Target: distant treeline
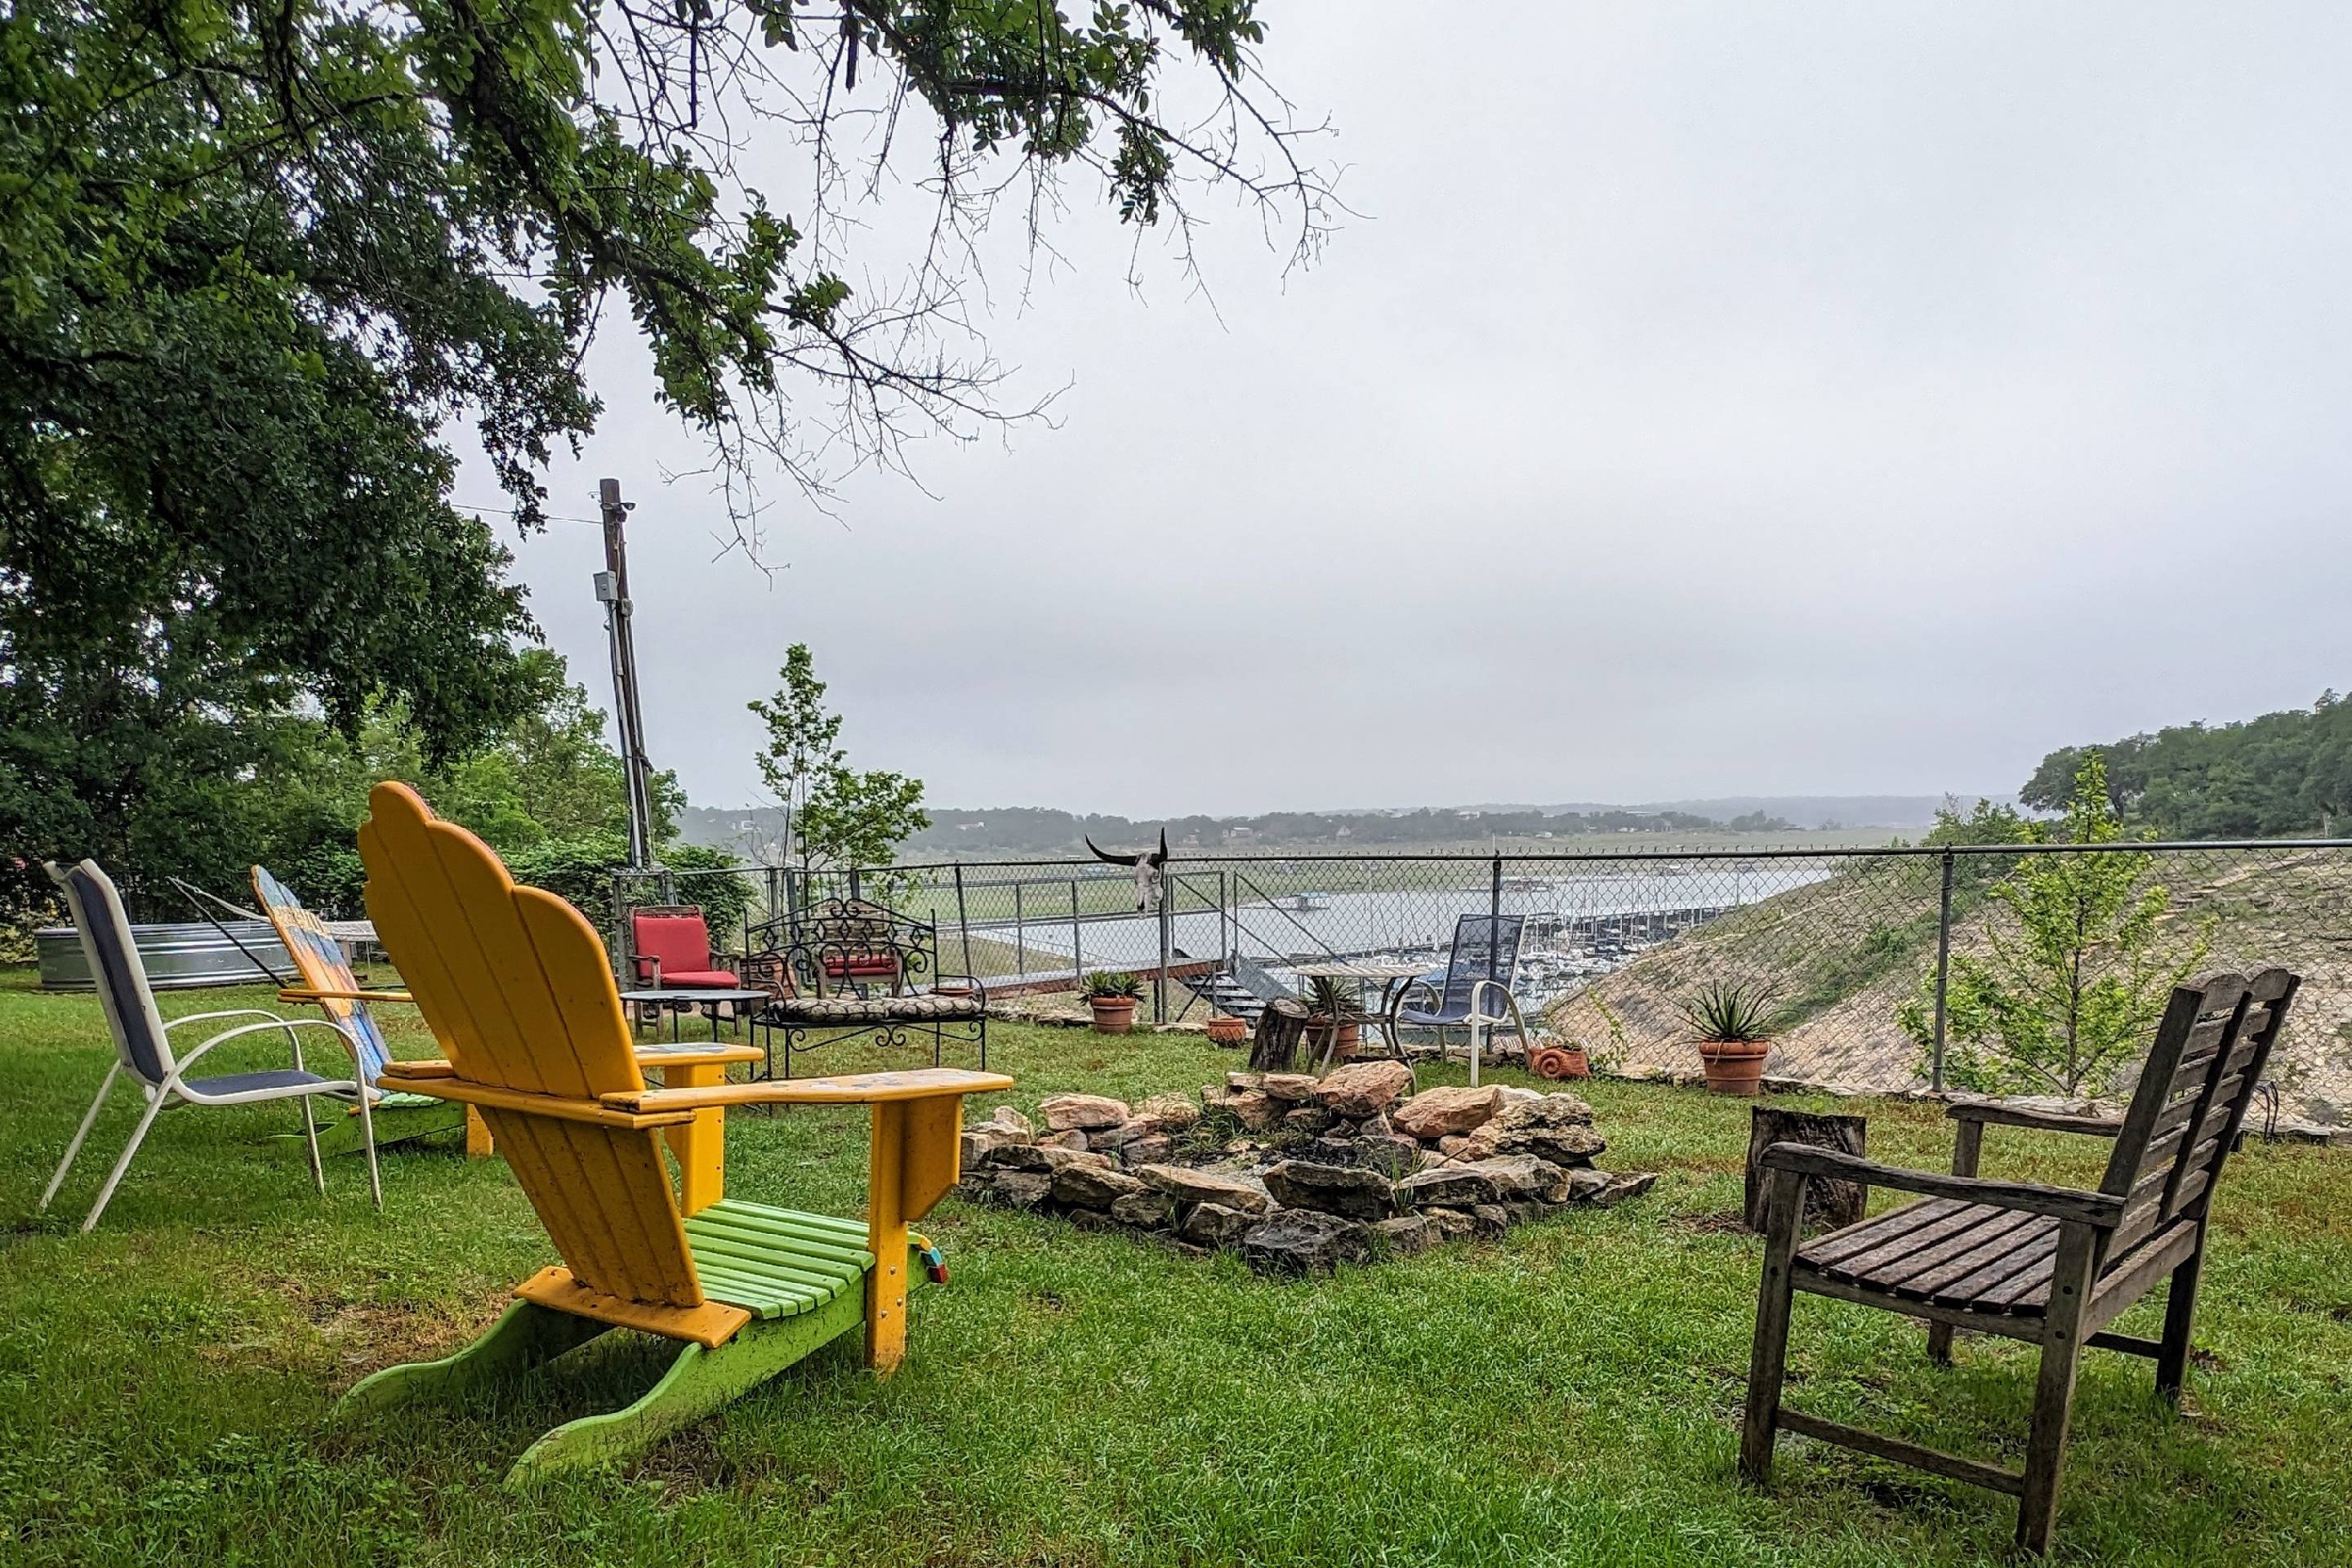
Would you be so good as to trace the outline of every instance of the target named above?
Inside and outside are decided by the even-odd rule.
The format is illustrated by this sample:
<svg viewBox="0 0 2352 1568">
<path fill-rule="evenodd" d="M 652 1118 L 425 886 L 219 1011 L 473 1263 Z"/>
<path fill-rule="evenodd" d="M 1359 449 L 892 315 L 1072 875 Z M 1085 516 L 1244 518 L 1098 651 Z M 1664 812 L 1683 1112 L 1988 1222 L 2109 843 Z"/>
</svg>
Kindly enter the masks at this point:
<svg viewBox="0 0 2352 1568">
<path fill-rule="evenodd" d="M 2270 713 L 2247 721 L 2210 727 L 2200 722 L 2135 735 L 2092 748 L 2071 746 L 2048 754 L 2021 792 L 2022 805 L 2043 812 L 2062 809 L 2084 750 L 2095 749 L 2105 757 L 2112 803 L 2129 821 L 2164 837 L 2187 839 L 2337 835 L 2352 826 L 2352 706 L 2330 689 L 2309 709 Z"/>
<path fill-rule="evenodd" d="M 1683 812 L 1502 810 L 1476 812 L 1435 808 L 1393 813 L 1273 813 L 1244 817 L 1190 816 L 1168 819 L 1139 819 L 1032 807 L 971 810 L 931 808 L 931 826 L 901 846 L 901 861 L 1085 855 L 1087 836 L 1105 849 L 1130 849 L 1157 842 L 1163 826 L 1172 847 L 1182 851 L 1244 853 L 1259 847 L 1388 848 L 1454 845 L 1493 837 L 1525 840 L 1603 833 L 1679 835 L 1711 832 L 1793 832 L 1790 822 L 1759 812 L 1724 821 Z M 746 847 L 779 836 L 781 814 L 764 808 L 742 811 L 689 810 L 680 822 L 690 838 Z"/>
</svg>

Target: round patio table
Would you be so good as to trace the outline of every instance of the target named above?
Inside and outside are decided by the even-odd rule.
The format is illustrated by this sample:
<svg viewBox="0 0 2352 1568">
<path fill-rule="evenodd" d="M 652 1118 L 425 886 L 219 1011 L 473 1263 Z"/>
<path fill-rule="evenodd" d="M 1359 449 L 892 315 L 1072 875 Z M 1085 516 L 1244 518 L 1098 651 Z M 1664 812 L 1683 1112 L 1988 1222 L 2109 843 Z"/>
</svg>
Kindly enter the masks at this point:
<svg viewBox="0 0 2352 1568">
<path fill-rule="evenodd" d="M 623 991 L 619 994 L 623 1003 L 657 1006 L 671 1012 L 673 1042 L 680 1038 L 679 1019 L 683 1014 L 699 1007 L 707 1009 L 713 1041 L 719 1040 L 719 1007 L 726 1004 L 754 1007 L 766 1005 L 771 993 L 761 988 L 677 987 Z"/>
<path fill-rule="evenodd" d="M 1390 1052 L 1402 1060 L 1404 1053 L 1391 1024 L 1391 1009 L 1398 986 L 1430 972 L 1427 963 L 1402 961 L 1332 961 L 1293 966 L 1292 973 L 1304 982 L 1318 978 L 1357 981 L 1358 1008 L 1362 1013 L 1363 985 L 1375 981 L 1383 984 L 1379 1013 L 1366 1014 L 1360 1022 L 1376 1024 L 1387 1040 Z M 1336 1020 L 1328 1035 L 1319 1071 L 1328 1072 L 1336 1055 L 1339 1031 Z"/>
</svg>

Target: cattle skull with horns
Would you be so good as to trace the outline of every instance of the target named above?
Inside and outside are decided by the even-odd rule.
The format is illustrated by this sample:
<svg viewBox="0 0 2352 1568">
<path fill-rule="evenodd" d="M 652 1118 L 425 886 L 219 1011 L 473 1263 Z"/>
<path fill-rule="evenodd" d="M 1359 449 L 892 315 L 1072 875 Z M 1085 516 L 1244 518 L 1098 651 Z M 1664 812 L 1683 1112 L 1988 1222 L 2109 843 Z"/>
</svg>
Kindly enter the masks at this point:
<svg viewBox="0 0 2352 1568">
<path fill-rule="evenodd" d="M 1106 852 L 1092 843 L 1090 837 L 1086 838 L 1087 847 L 1099 859 L 1109 864 L 1132 868 L 1135 879 L 1136 910 L 1140 910 L 1159 906 L 1162 896 L 1162 872 L 1170 853 L 1163 827 L 1157 851 L 1145 851 L 1130 855 L 1121 855 Z"/>
</svg>

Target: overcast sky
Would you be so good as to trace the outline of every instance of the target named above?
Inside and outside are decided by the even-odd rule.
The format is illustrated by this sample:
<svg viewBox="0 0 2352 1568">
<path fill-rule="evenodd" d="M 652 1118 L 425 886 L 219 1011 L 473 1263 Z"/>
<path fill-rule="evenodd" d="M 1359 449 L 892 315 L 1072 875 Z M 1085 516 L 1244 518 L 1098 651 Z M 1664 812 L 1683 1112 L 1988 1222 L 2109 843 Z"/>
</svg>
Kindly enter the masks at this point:
<svg viewBox="0 0 2352 1568">
<path fill-rule="evenodd" d="M 1266 5 L 1265 70 L 1309 119 L 1328 113 L 1351 217 L 1304 275 L 1222 204 L 1205 259 L 1213 308 L 1158 261 L 1140 300 L 1125 285 L 1129 237 L 1075 184 L 1055 270 L 1026 300 L 1001 265 L 988 336 L 1022 397 L 1062 392 L 1058 426 L 916 453 L 922 485 L 871 475 L 845 485 L 836 521 L 789 501 L 770 522 L 771 577 L 720 552 L 724 507 L 694 479 L 699 448 L 653 406 L 642 361 L 615 330 L 596 353 L 606 421 L 583 460 L 551 471 L 551 511 L 591 517 L 595 479 L 614 474 L 636 500 L 631 552 L 650 752 L 703 805 L 758 799 L 751 698 L 769 692 L 787 644 L 806 640 L 843 710 L 853 762 L 919 774 L 936 803 L 1161 814 L 1353 805 L 2012 789 L 2053 745 L 2298 705 L 2348 681 L 2347 497 L 2352 472 L 2352 6 L 1890 5 Z M 560 524 L 516 550 L 549 639 L 608 703 L 593 528 Z M 782 156 L 756 172 L 786 211 L 807 177 Z"/>
</svg>

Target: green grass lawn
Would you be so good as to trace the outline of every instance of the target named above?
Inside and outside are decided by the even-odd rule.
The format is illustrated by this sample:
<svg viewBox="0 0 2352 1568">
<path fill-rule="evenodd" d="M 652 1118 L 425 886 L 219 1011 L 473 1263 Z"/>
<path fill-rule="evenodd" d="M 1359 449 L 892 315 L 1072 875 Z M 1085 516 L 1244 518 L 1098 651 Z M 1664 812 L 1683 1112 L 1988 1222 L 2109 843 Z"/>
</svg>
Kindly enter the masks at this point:
<svg viewBox="0 0 2352 1568">
<path fill-rule="evenodd" d="M 427 1151 L 387 1155 L 380 1218 L 356 1159 L 335 1162 L 316 1196 L 286 1106 L 167 1114 L 94 1236 L 75 1232 L 135 1109 L 123 1090 L 51 1215 L 32 1205 L 110 1058 L 94 1001 L 39 994 L 18 974 L 0 987 L 0 1557 L 16 1563 L 758 1564 L 1961 1563 L 2006 1558 L 2011 1500 L 1786 1437 L 1774 1494 L 1738 1487 L 1732 1469 L 1760 1244 L 1735 1229 L 1746 1108 L 1658 1085 L 1601 1084 L 1591 1089 L 1613 1168 L 1664 1173 L 1651 1197 L 1307 1284 L 1262 1282 L 1241 1268 L 949 1199 L 924 1226 L 948 1249 L 955 1280 L 918 1296 L 912 1359 L 879 1384 L 839 1344 L 625 1470 L 514 1498 L 498 1485 L 508 1462 L 551 1424 L 635 1397 L 660 1364 L 655 1342 L 617 1334 L 493 1403 L 330 1430 L 331 1403 L 368 1370 L 461 1343 L 551 1251 L 505 1167 Z M 2307 1147 L 2252 1145 L 2224 1179 L 2188 1409 L 2174 1416 L 2153 1399 L 2147 1362 L 2094 1352 L 2078 1398 L 2061 1523 L 2060 1561 L 2252 1564 L 2352 1562 L 2352 1157 Z M 1956 1369 L 1931 1368 L 1917 1328 L 1888 1315 L 1801 1298 L 1790 1401 L 2011 1465 L 2022 1451 L 2032 1352 L 1967 1341 Z M 1019 1076 L 1018 1103 L 1078 1087 L 1131 1096 L 1211 1080 L 1234 1061 L 1200 1040 L 1001 1027 L 992 1063 Z M 856 1215 L 864 1167 L 861 1115 L 802 1109 L 730 1123 L 731 1193 Z M 1995 1129 L 1987 1173 L 2082 1182 L 2104 1149 Z M 1948 1159 L 1948 1124 L 1927 1108 L 1871 1104 L 1873 1153 L 1933 1166 Z M 2152 1333 L 2161 1309 L 2143 1302 L 2121 1326 Z M 215 993 L 170 1000 L 173 1012 L 231 1005 Z M 227 1067 L 274 1065 L 259 1044 Z"/>
</svg>

